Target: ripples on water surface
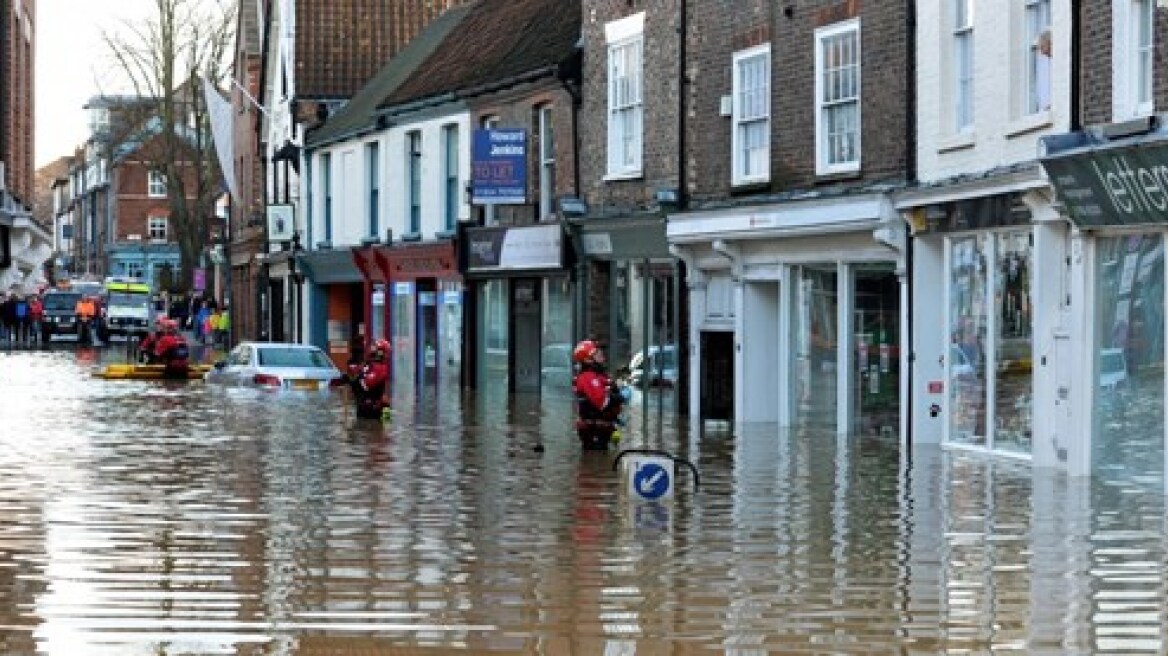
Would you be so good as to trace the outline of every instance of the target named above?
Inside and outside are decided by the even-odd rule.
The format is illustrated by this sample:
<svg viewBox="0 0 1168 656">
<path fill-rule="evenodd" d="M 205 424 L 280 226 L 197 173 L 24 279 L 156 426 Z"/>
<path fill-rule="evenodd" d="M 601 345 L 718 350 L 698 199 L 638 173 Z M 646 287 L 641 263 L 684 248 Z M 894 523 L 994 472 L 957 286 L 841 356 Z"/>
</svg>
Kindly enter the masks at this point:
<svg viewBox="0 0 1168 656">
<path fill-rule="evenodd" d="M 671 654 L 1165 653 L 1166 535 L 1162 499 L 1119 488 L 1091 488 L 1021 466 L 923 449 L 904 459 L 892 442 L 761 430 L 738 436 L 678 437 L 670 430 L 646 440 L 635 420 L 625 444 L 663 446 L 692 458 L 703 471 L 700 492 L 683 483 L 674 502 L 659 507 L 631 502 L 607 454 L 579 454 L 567 427 L 564 404 L 513 403 L 452 394 L 399 406 L 394 426 L 342 428 L 343 412 L 335 400 L 213 389 L 202 384 L 100 381 L 85 375 L 99 351 L 66 349 L 0 356 L 0 654 L 401 654 L 488 653 L 621 656 Z"/>
</svg>

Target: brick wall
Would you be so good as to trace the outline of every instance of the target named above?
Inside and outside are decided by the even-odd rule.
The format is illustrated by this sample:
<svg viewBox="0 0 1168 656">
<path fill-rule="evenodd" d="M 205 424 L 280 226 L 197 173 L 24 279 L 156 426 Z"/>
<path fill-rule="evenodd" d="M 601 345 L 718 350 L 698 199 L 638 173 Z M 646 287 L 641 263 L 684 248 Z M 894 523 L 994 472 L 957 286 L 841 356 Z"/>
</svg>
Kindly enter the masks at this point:
<svg viewBox="0 0 1168 656">
<path fill-rule="evenodd" d="M 113 241 L 122 242 L 129 240 L 131 235 L 138 235 L 143 242 L 149 242 L 149 218 L 153 216 L 171 216 L 170 203 L 167 197 L 153 198 L 148 195 L 148 169 L 146 163 L 130 160 L 122 163 L 115 173 L 115 186 L 117 193 L 115 200 L 116 208 L 115 216 L 116 222 Z M 176 227 L 168 224 L 167 242 L 176 243 Z M 194 175 L 192 171 L 187 177 L 186 183 L 188 190 L 194 187 Z"/>
<path fill-rule="evenodd" d="M 553 136 L 555 143 L 555 198 L 575 195 L 575 173 L 573 136 L 573 107 L 571 95 L 557 82 L 548 82 L 505 92 L 475 97 L 472 104 L 472 129 L 479 129 L 487 117 L 497 118 L 499 128 L 524 128 L 528 130 L 527 195 L 529 202 L 524 205 L 496 206 L 495 219 L 501 224 L 520 224 L 532 222 L 538 218 L 539 200 L 539 178 L 541 145 L 539 138 L 538 109 L 550 105 L 552 109 Z M 476 217 L 483 211 L 476 208 Z"/>
<path fill-rule="evenodd" d="M 653 195 L 658 188 L 678 186 L 677 134 L 678 118 L 678 9 L 676 0 L 633 0 L 629 2 L 613 2 L 609 0 L 583 0 L 582 33 L 584 42 L 583 95 L 580 119 L 580 162 L 582 186 L 581 194 L 593 212 L 610 214 L 647 209 L 653 205 Z M 607 48 L 604 30 L 605 24 L 641 11 L 645 11 L 643 57 L 643 176 L 634 180 L 604 181 L 607 165 Z"/>
<path fill-rule="evenodd" d="M 1080 29 L 1081 93 L 1082 122 L 1085 126 L 1108 123 L 1121 119 L 1113 114 L 1115 62 L 1114 57 L 1114 17 L 1111 3 L 1086 1 L 1082 4 Z M 1168 8 L 1157 2 L 1154 42 L 1155 46 L 1153 94 L 1155 101 L 1155 111 L 1162 112 L 1168 109 L 1168 66 L 1164 66 L 1168 53 Z"/>
<path fill-rule="evenodd" d="M 0 38 L 3 42 L 0 52 L 0 93 L 3 97 L 0 103 L 5 115 L 0 118 L 0 161 L 5 164 L 7 189 L 30 208 L 34 200 L 34 62 L 35 4 L 27 0 L 0 0 L 0 10 L 3 14 L 0 24 Z"/>
</svg>

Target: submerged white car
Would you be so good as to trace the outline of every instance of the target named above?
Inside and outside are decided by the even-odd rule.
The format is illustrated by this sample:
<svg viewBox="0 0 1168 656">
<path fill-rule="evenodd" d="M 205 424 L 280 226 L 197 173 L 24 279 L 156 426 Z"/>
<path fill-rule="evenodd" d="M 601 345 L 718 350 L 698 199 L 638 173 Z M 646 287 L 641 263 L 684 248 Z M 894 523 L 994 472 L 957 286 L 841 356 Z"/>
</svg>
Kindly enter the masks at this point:
<svg viewBox="0 0 1168 656">
<path fill-rule="evenodd" d="M 235 347 L 226 358 L 215 363 L 205 376 L 206 383 L 256 388 L 315 391 L 324 390 L 343 382 L 342 374 L 323 350 L 317 347 L 298 343 L 244 342 Z"/>
</svg>

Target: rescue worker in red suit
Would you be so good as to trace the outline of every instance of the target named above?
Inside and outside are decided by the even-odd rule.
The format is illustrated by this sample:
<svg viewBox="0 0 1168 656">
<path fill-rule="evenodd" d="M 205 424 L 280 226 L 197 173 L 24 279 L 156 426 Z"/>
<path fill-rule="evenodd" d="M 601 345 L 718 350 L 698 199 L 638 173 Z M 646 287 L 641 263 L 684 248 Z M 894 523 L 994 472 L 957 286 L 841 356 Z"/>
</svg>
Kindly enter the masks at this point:
<svg viewBox="0 0 1168 656">
<path fill-rule="evenodd" d="M 617 386 L 607 373 L 605 355 L 597 343 L 591 340 L 583 340 L 574 348 L 573 359 L 582 369 L 576 378 L 574 386 L 577 405 L 577 432 L 583 449 L 607 449 L 615 429 L 624 401 Z"/>
<path fill-rule="evenodd" d="M 375 342 L 368 358 L 357 374 L 350 376 L 350 384 L 355 399 L 357 416 L 364 418 L 381 418 L 383 411 L 388 405 L 385 396 L 389 373 L 388 358 L 390 347 L 388 340 L 380 339 Z"/>
<path fill-rule="evenodd" d="M 177 320 L 163 319 L 162 332 L 155 344 L 154 348 L 155 360 L 164 365 L 163 376 L 167 378 L 186 379 L 189 373 L 189 350 L 185 339 L 178 330 Z"/>
<path fill-rule="evenodd" d="M 165 318 L 159 318 L 155 324 L 155 330 L 147 334 L 138 345 L 138 358 L 140 363 L 152 364 L 156 363 L 155 350 L 157 343 L 163 332 L 163 325 L 166 320 Z"/>
</svg>

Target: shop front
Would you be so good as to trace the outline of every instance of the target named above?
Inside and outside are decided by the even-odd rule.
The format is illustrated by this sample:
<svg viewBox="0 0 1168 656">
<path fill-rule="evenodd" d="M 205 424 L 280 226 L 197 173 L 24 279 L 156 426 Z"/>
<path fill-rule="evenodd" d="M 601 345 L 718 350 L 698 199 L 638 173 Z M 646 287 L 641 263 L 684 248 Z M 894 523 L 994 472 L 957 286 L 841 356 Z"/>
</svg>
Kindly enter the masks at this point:
<svg viewBox="0 0 1168 656">
<path fill-rule="evenodd" d="M 692 212 L 670 216 L 666 234 L 675 254 L 686 263 L 689 300 L 689 342 L 696 346 L 690 365 L 690 415 L 693 429 L 709 428 L 711 422 L 726 422 L 738 429 L 754 424 L 804 427 L 843 434 L 874 434 L 894 439 L 905 434 L 901 414 L 905 296 L 904 228 L 885 195 L 859 195 L 852 197 L 798 201 L 724 210 Z"/>
<path fill-rule="evenodd" d="M 365 342 L 367 330 L 364 296 L 364 279 L 349 250 L 328 250 L 305 251 L 296 259 L 305 279 L 306 306 L 303 318 L 306 326 L 307 342 L 325 350 L 336 365 L 343 369 L 352 353 L 353 342 Z"/>
<path fill-rule="evenodd" d="M 1072 427 L 1077 439 L 1068 457 L 1071 473 L 1090 474 L 1106 482 L 1127 482 L 1164 492 L 1168 459 L 1164 406 L 1166 402 L 1165 359 L 1165 235 L 1168 230 L 1168 130 L 1152 131 L 1147 123 L 1137 135 L 1109 137 L 1134 126 L 1113 126 L 1126 129 L 1095 130 L 1049 138 L 1043 165 L 1081 239 L 1077 240 L 1073 259 L 1080 282 L 1077 290 L 1084 299 L 1076 361 L 1077 380 L 1089 381 L 1069 391 L 1075 407 L 1084 409 Z"/>
<path fill-rule="evenodd" d="M 1065 366 L 1067 328 L 1059 298 L 1069 278 L 1061 261 L 1067 248 L 1066 223 L 1050 205 L 1050 194 L 1035 165 L 1025 171 L 976 188 L 940 187 L 903 200 L 913 235 L 913 327 L 914 343 L 912 428 L 914 441 L 988 452 L 1052 465 L 1060 447 L 1036 436 L 1051 435 L 1059 400 L 1053 386 L 1059 370 Z M 943 193 L 953 200 L 936 201 Z"/>
<path fill-rule="evenodd" d="M 460 252 L 460 267 L 466 281 L 468 302 L 464 335 L 467 357 L 465 374 L 468 387 L 504 389 L 510 392 L 563 396 L 571 394 L 574 323 L 573 303 L 574 283 L 568 269 L 569 257 L 562 224 L 557 222 L 518 226 L 470 227 L 462 231 L 464 247 Z"/>
<path fill-rule="evenodd" d="M 363 284 L 361 299 L 364 315 L 370 318 L 367 340 L 388 339 L 393 347 L 392 372 L 394 386 L 402 388 L 425 385 L 459 385 L 462 366 L 463 286 L 452 241 L 428 243 L 409 243 L 363 246 L 352 250 L 353 261 L 361 273 Z"/>
<path fill-rule="evenodd" d="M 591 217 L 573 220 L 571 226 L 576 251 L 581 254 L 578 266 L 580 301 L 577 307 L 581 336 L 599 340 L 606 348 L 610 369 L 619 372 L 627 371 L 629 381 L 638 392 L 635 399 L 643 430 L 652 416 L 660 423 L 671 420 L 679 408 L 682 378 L 679 374 L 684 361 L 681 320 L 684 310 L 681 292 L 679 262 L 669 251 L 663 215 L 654 214 L 614 218 Z"/>
</svg>

